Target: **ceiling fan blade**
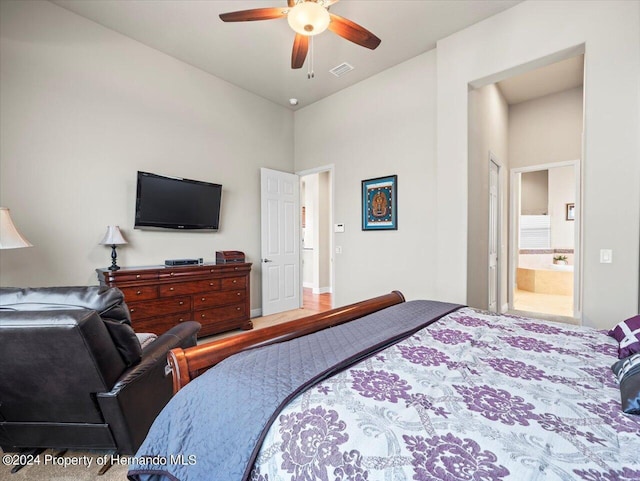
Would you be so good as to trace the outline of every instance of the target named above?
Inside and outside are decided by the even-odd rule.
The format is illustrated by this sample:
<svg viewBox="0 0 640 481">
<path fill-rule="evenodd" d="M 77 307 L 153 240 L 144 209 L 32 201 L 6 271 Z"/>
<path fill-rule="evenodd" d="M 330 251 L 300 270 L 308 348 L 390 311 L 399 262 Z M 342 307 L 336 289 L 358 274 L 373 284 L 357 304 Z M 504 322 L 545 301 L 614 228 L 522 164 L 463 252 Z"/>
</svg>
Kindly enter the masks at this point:
<svg viewBox="0 0 640 481">
<path fill-rule="evenodd" d="M 296 34 L 292 51 L 291 66 L 292 69 L 298 69 L 302 67 L 305 61 L 308 49 L 309 37 L 301 34 Z"/>
<path fill-rule="evenodd" d="M 338 2 L 340 0 L 325 0 L 323 4 L 324 7 L 327 8 L 332 5 Z"/>
<path fill-rule="evenodd" d="M 225 22 L 256 21 L 280 18 L 286 16 L 288 12 L 288 8 L 273 7 L 275 8 L 262 8 L 224 13 L 219 15 L 220 19 Z"/>
<path fill-rule="evenodd" d="M 296 0 L 287 0 L 288 6 L 290 8 L 294 7 L 296 2 L 294 1 Z"/>
<path fill-rule="evenodd" d="M 329 30 L 346 39 L 354 43 L 373 50 L 382 42 L 378 37 L 363 27 L 343 17 L 330 13 L 331 20 L 328 27 Z"/>
</svg>

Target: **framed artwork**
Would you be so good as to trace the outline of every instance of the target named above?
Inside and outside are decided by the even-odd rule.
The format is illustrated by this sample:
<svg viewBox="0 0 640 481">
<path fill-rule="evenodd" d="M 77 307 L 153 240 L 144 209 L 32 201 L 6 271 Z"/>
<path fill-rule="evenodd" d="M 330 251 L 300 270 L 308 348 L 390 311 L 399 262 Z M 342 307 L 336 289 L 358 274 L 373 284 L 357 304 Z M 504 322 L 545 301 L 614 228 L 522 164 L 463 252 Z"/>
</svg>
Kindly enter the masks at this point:
<svg viewBox="0 0 640 481">
<path fill-rule="evenodd" d="M 573 203 L 567 203 L 566 206 L 566 220 L 569 221 L 574 221 L 575 219 L 575 204 Z"/>
<path fill-rule="evenodd" d="M 397 175 L 382 177 L 362 181 L 362 230 L 397 230 Z"/>
</svg>

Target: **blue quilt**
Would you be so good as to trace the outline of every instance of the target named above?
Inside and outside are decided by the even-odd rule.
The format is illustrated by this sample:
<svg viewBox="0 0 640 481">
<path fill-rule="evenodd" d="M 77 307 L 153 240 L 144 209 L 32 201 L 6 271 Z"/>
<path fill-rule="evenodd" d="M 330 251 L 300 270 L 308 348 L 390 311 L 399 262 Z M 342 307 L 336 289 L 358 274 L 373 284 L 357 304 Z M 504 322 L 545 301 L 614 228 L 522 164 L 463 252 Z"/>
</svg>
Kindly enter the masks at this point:
<svg viewBox="0 0 640 481">
<path fill-rule="evenodd" d="M 383 310 L 354 321 L 293 340 L 243 352 L 227 359 L 190 383 L 175 396 L 156 419 L 146 439 L 133 459 L 127 476 L 134 481 L 188 480 L 245 481 L 250 477 L 251 469 L 269 427 L 287 403 L 309 386 L 407 337 L 445 315 L 458 309 L 459 305 L 430 301 L 410 301 Z"/>
</svg>

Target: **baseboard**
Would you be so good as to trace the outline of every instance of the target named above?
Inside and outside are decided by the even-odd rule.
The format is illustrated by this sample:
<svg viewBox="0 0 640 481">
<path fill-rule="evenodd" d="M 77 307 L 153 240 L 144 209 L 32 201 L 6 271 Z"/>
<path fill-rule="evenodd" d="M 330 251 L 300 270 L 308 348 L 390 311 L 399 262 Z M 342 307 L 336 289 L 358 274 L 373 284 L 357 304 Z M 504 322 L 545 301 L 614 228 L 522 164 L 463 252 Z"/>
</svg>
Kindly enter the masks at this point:
<svg viewBox="0 0 640 481">
<path fill-rule="evenodd" d="M 312 288 L 314 287 L 313 283 L 303 282 L 303 288 Z"/>
<path fill-rule="evenodd" d="M 313 294 L 322 294 L 331 293 L 331 287 L 323 287 L 319 288 L 313 288 Z"/>
<path fill-rule="evenodd" d="M 250 316 L 251 318 L 260 317 L 262 316 L 262 309 L 260 308 L 256 309 L 252 309 L 250 312 Z"/>
<path fill-rule="evenodd" d="M 509 306 L 508 303 L 506 303 L 502 305 L 500 313 L 505 313 L 509 310 Z"/>
</svg>

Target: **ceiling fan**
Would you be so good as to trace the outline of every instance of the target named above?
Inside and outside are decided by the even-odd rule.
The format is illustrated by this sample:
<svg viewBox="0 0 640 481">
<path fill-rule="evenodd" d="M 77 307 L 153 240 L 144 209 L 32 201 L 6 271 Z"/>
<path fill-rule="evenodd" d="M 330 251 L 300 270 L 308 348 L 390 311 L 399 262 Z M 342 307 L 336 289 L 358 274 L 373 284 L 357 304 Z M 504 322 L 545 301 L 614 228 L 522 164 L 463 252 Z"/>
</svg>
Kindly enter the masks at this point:
<svg viewBox="0 0 640 481">
<path fill-rule="evenodd" d="M 379 38 L 363 27 L 343 17 L 328 12 L 328 8 L 339 0 L 287 0 L 287 7 L 260 8 L 226 13 L 218 15 L 225 22 L 233 22 L 266 20 L 287 17 L 288 23 L 296 33 L 294 41 L 291 62 L 292 69 L 298 69 L 302 67 L 305 61 L 309 47 L 309 37 L 321 33 L 327 29 L 348 40 L 359 45 L 373 50 L 382 42 Z"/>
</svg>

